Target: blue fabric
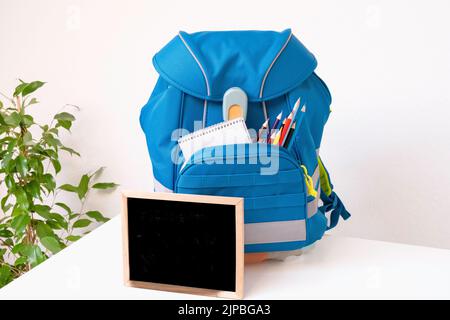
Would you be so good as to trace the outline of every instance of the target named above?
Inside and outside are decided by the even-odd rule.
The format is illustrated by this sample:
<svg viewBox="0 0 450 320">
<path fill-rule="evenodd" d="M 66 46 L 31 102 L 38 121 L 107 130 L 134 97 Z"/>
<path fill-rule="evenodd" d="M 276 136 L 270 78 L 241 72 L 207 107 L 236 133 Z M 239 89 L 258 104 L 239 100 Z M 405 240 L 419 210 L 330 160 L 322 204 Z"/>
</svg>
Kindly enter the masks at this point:
<svg viewBox="0 0 450 320">
<path fill-rule="evenodd" d="M 178 193 L 204 194 L 245 197 L 245 208 L 244 223 L 252 223 L 303 220 L 306 225 L 306 240 L 276 243 L 249 244 L 244 246 L 247 252 L 293 250 L 309 245 L 322 238 L 327 228 L 326 212 L 330 212 L 330 227 L 336 225 L 340 216 L 346 219 L 349 215 L 339 198 L 333 192 L 327 199 L 321 194 L 324 206 L 310 218 L 307 218 L 307 201 L 311 201 L 311 196 L 307 196 L 304 175 L 299 165 L 304 165 L 311 176 L 318 164 L 316 151 L 320 146 L 324 128 L 330 113 L 331 95 L 326 85 L 314 71 L 317 65 L 316 59 L 288 29 L 282 32 L 266 31 L 220 31 L 191 33 L 181 32 L 176 36 L 153 57 L 153 64 L 160 76 L 150 98 L 141 111 L 140 124 L 145 134 L 154 177 L 164 187 Z M 222 122 L 222 101 L 224 92 L 231 87 L 239 87 L 247 93 L 249 100 L 246 123 L 248 128 L 258 130 L 265 119 L 263 104 L 272 123 L 281 110 L 284 118 L 291 112 L 296 101 L 300 97 L 307 110 L 298 136 L 291 151 L 276 146 L 269 148 L 269 156 L 273 153 L 279 154 L 279 171 L 272 175 L 260 175 L 262 169 L 268 166 L 258 158 L 259 144 L 245 145 L 244 164 L 210 164 L 210 160 L 225 159 L 227 153 L 215 148 L 206 148 L 196 153 L 182 169 L 183 156 L 177 144 L 178 138 L 200 128 L 204 118 L 206 126 Z"/>
<path fill-rule="evenodd" d="M 334 228 L 338 223 L 341 216 L 345 221 L 351 216 L 340 199 L 334 191 L 328 196 L 321 192 L 320 197 L 324 204 L 320 209 L 324 212 L 330 212 L 330 224 L 327 229 L 328 230 Z"/>
<path fill-rule="evenodd" d="M 221 101 L 226 90 L 232 87 L 240 87 L 246 92 L 250 101 L 260 101 L 269 100 L 282 95 L 302 83 L 314 70 L 317 64 L 313 55 L 293 36 L 274 65 L 266 80 L 262 97 L 260 97 L 260 91 L 263 80 L 268 69 L 290 36 L 292 30 L 288 29 L 282 32 L 264 31 L 229 31 L 199 32 L 190 34 L 183 32 L 176 36 L 159 52 L 153 57 L 153 63 L 156 69 L 162 77 L 182 91 L 199 98 L 204 99 Z M 206 81 L 199 67 L 189 50 L 190 49 L 202 66 L 206 73 Z M 207 92 L 206 82 L 207 80 L 210 86 L 210 93 Z M 184 40 L 188 47 L 182 41 Z"/>
</svg>

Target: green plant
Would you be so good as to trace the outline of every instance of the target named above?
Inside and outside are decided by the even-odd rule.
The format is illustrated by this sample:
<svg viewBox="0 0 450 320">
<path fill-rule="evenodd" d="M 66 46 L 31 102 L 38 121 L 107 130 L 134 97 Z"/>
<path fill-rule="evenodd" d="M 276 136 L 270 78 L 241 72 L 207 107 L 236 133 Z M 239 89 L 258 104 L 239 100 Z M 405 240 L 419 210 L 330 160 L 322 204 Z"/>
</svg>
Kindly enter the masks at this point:
<svg viewBox="0 0 450 320">
<path fill-rule="evenodd" d="M 108 220 L 98 211 L 85 211 L 85 203 L 91 189 L 111 189 L 116 187 L 115 183 L 95 182 L 104 168 L 101 168 L 95 172 L 82 175 L 77 185 L 65 184 L 57 187 L 55 177 L 62 169 L 59 157 L 61 152 L 67 152 L 71 155 L 80 156 L 78 152 L 64 145 L 59 138 L 62 130 L 70 131 L 72 124 L 76 118 L 66 111 L 57 113 L 49 125 L 38 125 L 28 112 L 29 108 L 39 102 L 30 95 L 45 84 L 40 81 L 26 83 L 20 79 L 20 84 L 16 87 L 12 99 L 2 94 L 5 105 L 0 99 L 0 159 L 1 163 L 0 174 L 0 288 L 29 270 L 78 239 L 87 232 L 85 228 L 94 221 L 102 223 Z M 57 200 L 60 192 L 75 193 L 80 201 L 79 210 L 74 210 L 67 204 Z"/>
</svg>

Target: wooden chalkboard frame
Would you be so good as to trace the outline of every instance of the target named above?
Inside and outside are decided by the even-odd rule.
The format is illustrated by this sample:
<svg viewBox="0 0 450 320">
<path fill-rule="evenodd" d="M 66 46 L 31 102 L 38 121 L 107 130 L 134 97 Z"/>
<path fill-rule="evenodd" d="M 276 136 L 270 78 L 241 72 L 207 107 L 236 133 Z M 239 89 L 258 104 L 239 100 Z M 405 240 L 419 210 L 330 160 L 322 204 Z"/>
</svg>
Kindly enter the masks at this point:
<svg viewBox="0 0 450 320">
<path fill-rule="evenodd" d="M 170 193 L 148 192 L 124 191 L 122 194 L 122 225 L 123 247 L 123 260 L 124 282 L 126 286 L 148 289 L 167 291 L 227 298 L 243 299 L 244 290 L 244 198 L 198 195 Z M 127 198 L 137 198 L 155 200 L 175 201 L 184 202 L 231 205 L 235 206 L 236 240 L 236 278 L 235 291 L 226 291 L 167 284 L 130 280 L 128 233 L 128 210 L 127 205 L 128 203 Z"/>
</svg>

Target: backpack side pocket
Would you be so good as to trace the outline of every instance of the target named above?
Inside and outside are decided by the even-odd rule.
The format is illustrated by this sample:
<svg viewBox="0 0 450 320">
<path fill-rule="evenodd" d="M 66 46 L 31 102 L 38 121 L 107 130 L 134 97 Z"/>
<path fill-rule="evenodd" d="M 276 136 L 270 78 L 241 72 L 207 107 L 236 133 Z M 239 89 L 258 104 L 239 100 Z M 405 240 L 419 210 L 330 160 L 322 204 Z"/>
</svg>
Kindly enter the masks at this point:
<svg viewBox="0 0 450 320">
<path fill-rule="evenodd" d="M 180 111 L 184 102 L 183 100 L 184 94 L 176 88 L 167 84 L 164 80 L 160 78 L 155 89 L 146 105 L 142 108 L 140 116 L 140 125 L 145 134 L 148 149 L 150 156 L 155 184 L 155 191 L 172 191 L 174 187 L 174 182 L 176 175 L 176 162 L 180 153 L 177 141 L 178 137 L 177 132 L 179 125 Z"/>
</svg>

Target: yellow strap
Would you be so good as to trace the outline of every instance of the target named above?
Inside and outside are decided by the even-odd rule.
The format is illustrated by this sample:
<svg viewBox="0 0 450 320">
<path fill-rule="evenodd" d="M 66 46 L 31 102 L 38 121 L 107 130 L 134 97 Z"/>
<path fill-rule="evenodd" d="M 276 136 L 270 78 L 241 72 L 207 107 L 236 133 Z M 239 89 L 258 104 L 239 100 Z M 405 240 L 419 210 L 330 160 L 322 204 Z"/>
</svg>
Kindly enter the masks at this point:
<svg viewBox="0 0 450 320">
<path fill-rule="evenodd" d="M 328 196 L 330 196 L 332 192 L 331 183 L 330 185 L 329 177 L 323 164 L 320 157 L 318 157 L 318 163 L 319 167 L 320 179 L 321 190 Z"/>
<path fill-rule="evenodd" d="M 317 198 L 317 191 L 316 191 L 314 186 L 313 179 L 308 174 L 307 168 L 303 165 L 301 165 L 301 167 L 303 170 L 305 179 L 305 183 L 307 188 L 307 193 L 315 198 L 316 196 Z"/>
</svg>

